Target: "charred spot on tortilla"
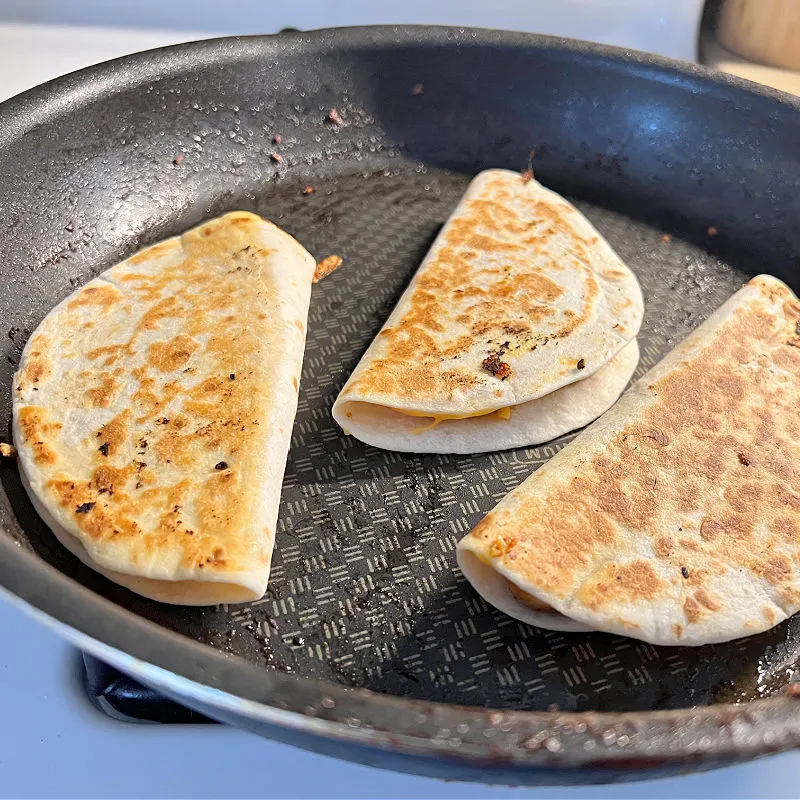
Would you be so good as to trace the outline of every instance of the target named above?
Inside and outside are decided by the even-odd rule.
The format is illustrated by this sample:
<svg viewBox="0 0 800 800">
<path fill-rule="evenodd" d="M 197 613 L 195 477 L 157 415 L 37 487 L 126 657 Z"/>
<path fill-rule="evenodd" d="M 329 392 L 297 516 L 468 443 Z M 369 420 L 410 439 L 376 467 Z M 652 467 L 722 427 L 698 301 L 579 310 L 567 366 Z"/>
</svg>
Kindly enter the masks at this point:
<svg viewBox="0 0 800 800">
<path fill-rule="evenodd" d="M 85 502 L 76 507 L 75 512 L 79 514 L 85 514 L 91 511 L 95 507 L 96 503 L 94 502 Z"/>
<path fill-rule="evenodd" d="M 99 446 L 98 450 L 103 456 L 107 457 L 109 454 L 109 444 L 104 442 L 104 443 Z"/>
<path fill-rule="evenodd" d="M 586 368 L 586 364 L 585 359 L 581 358 L 580 358 L 576 364 L 576 368 L 579 370 L 583 370 Z"/>
<path fill-rule="evenodd" d="M 511 366 L 506 362 L 501 361 L 497 355 L 491 355 L 483 360 L 482 365 L 483 369 L 501 380 L 504 380 L 511 376 L 512 372 Z"/>
</svg>

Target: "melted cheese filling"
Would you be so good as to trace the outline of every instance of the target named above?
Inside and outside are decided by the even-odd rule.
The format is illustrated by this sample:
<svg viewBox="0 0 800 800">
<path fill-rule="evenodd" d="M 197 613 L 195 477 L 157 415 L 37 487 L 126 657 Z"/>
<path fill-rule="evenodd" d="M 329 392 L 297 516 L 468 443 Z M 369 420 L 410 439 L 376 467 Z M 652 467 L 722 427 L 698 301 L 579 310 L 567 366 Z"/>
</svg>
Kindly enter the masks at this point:
<svg viewBox="0 0 800 800">
<path fill-rule="evenodd" d="M 506 579 L 510 592 L 520 603 L 541 613 L 550 614 L 560 614 L 556 609 L 538 598 L 522 589 L 509 579 Z M 482 554 L 477 553 L 473 554 L 483 563 L 493 568 L 493 563 L 492 559 Z"/>
<path fill-rule="evenodd" d="M 413 432 L 418 433 L 430 430 L 437 426 L 442 422 L 452 420 L 460 420 L 477 417 L 488 417 L 492 416 L 498 419 L 507 420 L 511 418 L 512 410 L 511 406 L 498 409 L 483 411 L 479 411 L 461 414 L 436 414 L 406 410 L 396 409 L 395 410 L 407 416 L 432 419 L 431 423 L 415 428 Z"/>
<path fill-rule="evenodd" d="M 518 601 L 535 610 L 544 613 L 558 613 L 556 610 L 533 595 L 523 590 L 511 581 L 507 581 L 512 594 Z"/>
</svg>

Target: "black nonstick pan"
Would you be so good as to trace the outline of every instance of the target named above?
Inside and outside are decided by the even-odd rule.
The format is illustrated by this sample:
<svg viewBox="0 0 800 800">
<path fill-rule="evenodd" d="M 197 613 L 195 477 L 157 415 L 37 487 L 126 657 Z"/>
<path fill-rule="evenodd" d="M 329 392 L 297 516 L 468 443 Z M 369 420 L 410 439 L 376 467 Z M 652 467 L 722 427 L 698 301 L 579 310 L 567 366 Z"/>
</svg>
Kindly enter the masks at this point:
<svg viewBox="0 0 800 800">
<path fill-rule="evenodd" d="M 584 43 L 496 31 L 404 27 L 348 29 L 219 40 L 143 53 L 68 76 L 9 101 L 0 108 L 0 276 L 0 318 L 4 326 L 0 408 L 8 431 L 11 377 L 26 338 L 50 308 L 82 282 L 137 249 L 229 209 L 252 209 L 287 229 L 318 257 L 339 254 L 345 265 L 314 289 L 300 401 L 286 473 L 272 577 L 266 598 L 251 605 L 203 610 L 160 605 L 138 597 L 92 573 L 61 548 L 32 510 L 12 462 L 0 467 L 0 586 L 95 654 L 209 716 L 311 749 L 376 765 L 457 779 L 515 783 L 571 783 L 643 778 L 731 763 L 800 744 L 800 705 L 789 689 L 800 650 L 800 622 L 795 618 L 758 637 L 703 648 L 658 648 L 621 637 L 554 633 L 526 626 L 487 607 L 458 573 L 454 542 L 570 437 L 540 447 L 472 457 L 412 456 L 373 449 L 343 435 L 328 413 L 336 394 L 398 297 L 473 173 L 485 167 L 524 168 L 533 149 L 536 177 L 575 201 L 635 271 L 646 295 L 640 374 L 667 352 L 752 274 L 768 271 L 800 289 L 800 104 L 785 96 L 676 62 Z"/>
</svg>

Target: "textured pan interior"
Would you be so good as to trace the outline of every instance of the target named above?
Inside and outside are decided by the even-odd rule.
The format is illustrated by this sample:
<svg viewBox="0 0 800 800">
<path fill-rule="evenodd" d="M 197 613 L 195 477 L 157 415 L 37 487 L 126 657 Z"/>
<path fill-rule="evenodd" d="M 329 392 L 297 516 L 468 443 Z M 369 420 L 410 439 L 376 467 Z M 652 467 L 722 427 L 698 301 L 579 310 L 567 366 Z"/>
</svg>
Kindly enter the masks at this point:
<svg viewBox="0 0 800 800">
<path fill-rule="evenodd" d="M 570 437 L 542 447 L 471 457 L 411 456 L 375 450 L 343 435 L 330 417 L 330 405 L 475 171 L 490 166 L 521 168 L 534 146 L 537 177 L 574 200 L 639 276 L 646 299 L 640 375 L 755 272 L 772 272 L 800 289 L 800 198 L 800 111 L 773 98 L 625 62 L 543 40 L 443 31 L 414 42 L 388 35 L 348 34 L 238 41 L 141 60 L 137 69 L 99 71 L 62 89 L 57 103 L 17 103 L 0 127 L 0 174 L 5 196 L 0 239 L 0 317 L 7 329 L 0 378 L 3 430 L 8 430 L 10 377 L 28 334 L 58 299 L 123 256 L 213 214 L 236 208 L 254 209 L 287 229 L 319 258 L 336 252 L 345 266 L 314 289 L 300 402 L 284 484 L 277 547 L 268 595 L 250 606 L 201 610 L 157 605 L 117 588 L 82 566 L 60 547 L 31 510 L 13 466 L 3 465 L 0 480 L 13 513 L 0 509 L 4 526 L 19 543 L 102 595 L 166 627 L 270 669 L 418 698 L 501 709 L 646 710 L 754 699 L 787 683 L 800 652 L 800 626 L 793 620 L 762 636 L 705 649 L 658 648 L 618 637 L 543 632 L 488 609 L 457 572 L 453 549 L 458 538 Z M 335 106 L 342 124 L 325 119 Z"/>
</svg>

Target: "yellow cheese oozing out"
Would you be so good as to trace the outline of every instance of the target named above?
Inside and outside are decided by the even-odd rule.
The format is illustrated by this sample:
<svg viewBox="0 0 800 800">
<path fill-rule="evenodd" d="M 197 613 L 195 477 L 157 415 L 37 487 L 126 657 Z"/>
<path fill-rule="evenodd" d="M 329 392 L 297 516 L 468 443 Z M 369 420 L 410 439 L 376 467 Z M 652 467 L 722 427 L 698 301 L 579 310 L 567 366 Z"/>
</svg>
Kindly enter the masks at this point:
<svg viewBox="0 0 800 800">
<path fill-rule="evenodd" d="M 494 416 L 499 419 L 506 420 L 510 419 L 512 411 L 512 407 L 505 407 L 498 409 L 472 412 L 460 414 L 436 414 L 397 409 L 396 410 L 405 415 L 415 417 L 428 418 L 432 420 L 430 424 L 424 425 L 414 429 L 414 433 L 424 432 L 432 429 L 444 421 L 453 420 L 461 420 L 475 417 L 488 416 Z"/>
</svg>

